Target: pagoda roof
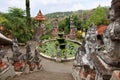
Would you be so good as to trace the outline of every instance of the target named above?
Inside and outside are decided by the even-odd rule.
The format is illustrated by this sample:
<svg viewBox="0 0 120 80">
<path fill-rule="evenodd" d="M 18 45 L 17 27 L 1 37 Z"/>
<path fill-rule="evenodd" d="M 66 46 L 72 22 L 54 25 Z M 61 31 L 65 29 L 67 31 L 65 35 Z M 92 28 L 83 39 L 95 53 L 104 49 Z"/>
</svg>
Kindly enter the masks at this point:
<svg viewBox="0 0 120 80">
<path fill-rule="evenodd" d="M 46 20 L 44 16 L 43 16 L 41 11 L 39 9 L 39 11 L 36 17 L 35 18 L 36 21 L 42 21 Z"/>
</svg>

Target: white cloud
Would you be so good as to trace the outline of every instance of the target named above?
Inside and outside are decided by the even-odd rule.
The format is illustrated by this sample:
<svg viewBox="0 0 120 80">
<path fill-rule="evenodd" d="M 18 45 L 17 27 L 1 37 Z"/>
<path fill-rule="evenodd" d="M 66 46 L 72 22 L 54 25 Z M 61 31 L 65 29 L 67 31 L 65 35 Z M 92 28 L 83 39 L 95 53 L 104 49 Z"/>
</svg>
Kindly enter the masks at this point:
<svg viewBox="0 0 120 80">
<path fill-rule="evenodd" d="M 25 0 L 8 0 L 8 5 L 5 6 L 17 7 L 20 8 L 25 9 Z"/>
<path fill-rule="evenodd" d="M 67 4 L 71 3 L 71 0 L 58 0 L 60 1 L 56 0 L 40 0 L 39 2 L 43 5 L 48 5 L 52 4 L 50 5 L 58 4 L 62 4 L 65 5 L 63 4 Z M 63 5 L 61 5 L 61 6 L 62 6 Z"/>
<path fill-rule="evenodd" d="M 110 6 L 111 4 L 111 0 L 110 1 L 106 1 L 106 0 L 102 2 L 99 3 L 103 6 Z"/>
<path fill-rule="evenodd" d="M 80 3 L 79 3 L 77 3 L 73 5 L 71 9 L 71 11 L 76 11 L 84 8 L 83 7 Z"/>
<path fill-rule="evenodd" d="M 41 4 L 46 5 L 50 4 L 54 4 L 58 3 L 58 0 L 40 0 Z"/>
</svg>

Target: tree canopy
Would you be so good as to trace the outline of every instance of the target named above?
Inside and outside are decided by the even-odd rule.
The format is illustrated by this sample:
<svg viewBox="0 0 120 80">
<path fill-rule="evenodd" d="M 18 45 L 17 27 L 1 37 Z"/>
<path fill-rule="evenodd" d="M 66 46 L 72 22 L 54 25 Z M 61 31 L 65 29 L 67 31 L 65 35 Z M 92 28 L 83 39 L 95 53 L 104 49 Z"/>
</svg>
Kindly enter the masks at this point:
<svg viewBox="0 0 120 80">
<path fill-rule="evenodd" d="M 19 8 L 11 7 L 13 8 L 9 8 L 8 13 L 2 13 L 0 16 L 0 22 L 4 27 L 4 31 L 2 32 L 6 35 L 10 35 L 14 37 L 17 37 L 19 42 L 25 42 L 30 39 L 31 39 L 32 35 L 31 31 L 31 27 L 27 27 L 25 21 L 26 23 L 25 11 Z"/>
<path fill-rule="evenodd" d="M 108 24 L 104 22 L 107 20 L 107 12 L 105 7 L 102 7 L 101 6 L 97 7 L 96 9 L 94 9 L 92 14 L 88 20 L 87 21 L 85 25 L 83 26 L 88 27 L 92 22 L 96 25 L 106 24 L 104 25 Z"/>
</svg>

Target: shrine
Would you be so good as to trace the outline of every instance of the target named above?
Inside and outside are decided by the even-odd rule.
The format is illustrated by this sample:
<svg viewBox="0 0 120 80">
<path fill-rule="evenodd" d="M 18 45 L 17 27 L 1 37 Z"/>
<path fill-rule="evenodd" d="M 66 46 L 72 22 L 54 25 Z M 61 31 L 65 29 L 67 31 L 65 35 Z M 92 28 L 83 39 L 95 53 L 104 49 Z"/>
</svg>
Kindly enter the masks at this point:
<svg viewBox="0 0 120 80">
<path fill-rule="evenodd" d="M 36 22 L 36 27 L 35 25 L 34 31 L 33 40 L 37 40 L 38 41 L 40 36 L 44 35 L 46 32 L 45 33 L 46 29 L 46 28 L 44 24 L 41 24 L 43 23 L 41 22 L 46 20 L 44 16 L 42 14 L 40 10 L 35 18 Z"/>
<path fill-rule="evenodd" d="M 54 21 L 54 25 L 52 26 L 54 26 L 51 32 L 52 36 L 57 37 L 59 32 L 59 31 L 58 18 L 57 20 L 57 17 Z"/>
<path fill-rule="evenodd" d="M 76 31 L 77 31 L 74 24 L 72 17 L 70 19 L 70 27 L 69 38 L 71 39 L 75 39 L 76 35 Z"/>
</svg>

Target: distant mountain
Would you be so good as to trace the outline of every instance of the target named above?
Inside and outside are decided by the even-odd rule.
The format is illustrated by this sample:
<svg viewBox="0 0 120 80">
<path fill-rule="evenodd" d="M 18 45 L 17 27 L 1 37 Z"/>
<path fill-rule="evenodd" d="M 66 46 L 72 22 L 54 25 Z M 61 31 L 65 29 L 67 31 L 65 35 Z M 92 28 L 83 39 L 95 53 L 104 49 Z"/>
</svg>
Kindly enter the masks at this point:
<svg viewBox="0 0 120 80">
<path fill-rule="evenodd" d="M 74 11 L 62 12 L 58 12 L 47 14 L 45 16 L 47 19 L 52 18 L 56 18 L 56 17 L 60 18 L 63 17 L 61 18 L 68 16 L 70 16 L 74 14 L 81 14 L 86 10 L 77 10 L 79 11 Z"/>
<path fill-rule="evenodd" d="M 76 14 L 76 15 L 82 15 L 83 13 L 89 14 L 88 12 L 90 12 L 95 9 L 91 9 L 91 10 L 78 10 L 79 11 L 55 12 L 55 13 L 50 13 L 45 15 L 46 18 L 48 19 L 50 19 L 50 18 L 52 19 L 52 18 L 55 18 L 58 17 L 58 18 L 63 18 L 68 16 L 71 16 L 71 15 Z M 106 9 L 108 10 L 109 6 L 105 6 Z M 86 13 L 87 12 L 87 13 Z"/>
</svg>

